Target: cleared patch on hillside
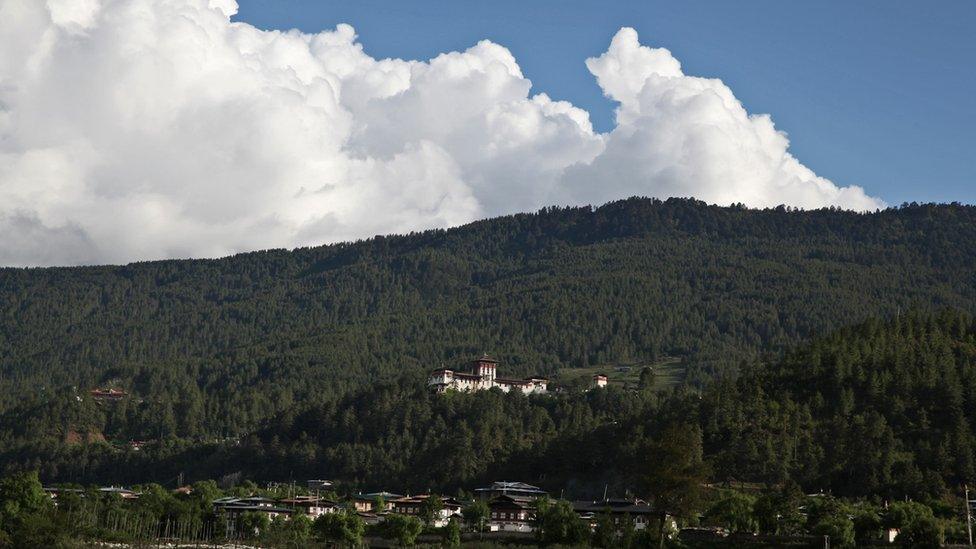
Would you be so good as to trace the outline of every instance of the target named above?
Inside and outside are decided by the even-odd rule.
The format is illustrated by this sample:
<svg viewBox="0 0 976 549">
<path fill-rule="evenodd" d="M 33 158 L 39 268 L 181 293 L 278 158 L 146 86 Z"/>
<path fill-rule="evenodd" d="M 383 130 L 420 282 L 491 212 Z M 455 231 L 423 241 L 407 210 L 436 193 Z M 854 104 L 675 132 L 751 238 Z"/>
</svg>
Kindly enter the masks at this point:
<svg viewBox="0 0 976 549">
<path fill-rule="evenodd" d="M 683 381 L 686 367 L 682 359 L 674 357 L 666 357 L 656 361 L 625 361 L 581 368 L 569 368 L 560 370 L 551 381 L 554 385 L 565 387 L 587 387 L 595 374 L 602 374 L 607 376 L 610 385 L 620 388 L 630 389 L 638 387 L 641 371 L 646 367 L 651 367 L 655 375 L 654 389 L 659 391 L 669 389 L 678 385 Z"/>
</svg>

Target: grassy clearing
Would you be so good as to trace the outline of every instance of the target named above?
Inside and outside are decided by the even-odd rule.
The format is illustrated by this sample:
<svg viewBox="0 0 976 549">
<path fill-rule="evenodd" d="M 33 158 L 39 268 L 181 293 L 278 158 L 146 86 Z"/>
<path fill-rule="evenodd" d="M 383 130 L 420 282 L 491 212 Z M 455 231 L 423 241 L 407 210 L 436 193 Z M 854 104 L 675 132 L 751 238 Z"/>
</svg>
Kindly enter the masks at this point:
<svg viewBox="0 0 976 549">
<path fill-rule="evenodd" d="M 642 369 L 646 366 L 652 367 L 656 375 L 655 390 L 666 390 L 679 384 L 684 378 L 685 366 L 680 358 L 667 357 L 655 362 L 647 361 L 620 362 L 582 368 L 572 368 L 560 370 L 553 380 L 554 383 L 563 386 L 572 386 L 580 384 L 588 385 L 592 376 L 599 373 L 608 376 L 608 383 L 621 388 L 632 388 L 637 386 Z"/>
</svg>

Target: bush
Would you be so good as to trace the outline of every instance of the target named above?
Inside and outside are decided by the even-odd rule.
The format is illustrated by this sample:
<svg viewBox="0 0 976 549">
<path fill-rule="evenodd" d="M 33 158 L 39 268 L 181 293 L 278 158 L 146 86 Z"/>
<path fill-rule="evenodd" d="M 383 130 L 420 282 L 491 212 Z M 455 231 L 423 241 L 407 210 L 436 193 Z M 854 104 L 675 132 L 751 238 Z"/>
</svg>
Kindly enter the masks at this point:
<svg viewBox="0 0 976 549">
<path fill-rule="evenodd" d="M 381 534 L 384 538 L 396 540 L 399 545 L 404 546 L 412 546 L 423 529 L 423 525 L 419 519 L 409 516 L 397 514 L 390 514 L 385 520 L 382 525 Z"/>
<path fill-rule="evenodd" d="M 830 516 L 824 518 L 814 526 L 811 533 L 822 536 L 829 536 L 830 544 L 831 547 L 848 548 L 855 546 L 855 540 L 854 523 L 846 517 L 840 516 Z"/>
<path fill-rule="evenodd" d="M 732 492 L 727 496 L 714 503 L 706 512 L 704 519 L 707 525 L 724 527 L 733 532 L 742 532 L 755 533 L 759 525 L 754 512 L 755 499 L 747 495 L 736 492 Z"/>
<path fill-rule="evenodd" d="M 313 532 L 319 540 L 336 542 L 340 545 L 356 546 L 361 543 L 365 527 L 361 518 L 354 513 L 339 512 L 322 515 L 316 519 L 313 525 Z"/>
<path fill-rule="evenodd" d="M 578 545 L 587 542 L 590 533 L 588 527 L 578 516 L 569 502 L 561 500 L 553 502 L 543 497 L 537 502 L 536 523 L 536 533 L 540 542 L 547 545 L 552 544 Z"/>
<path fill-rule="evenodd" d="M 452 547 L 456 547 L 460 546 L 461 540 L 461 535 L 460 527 L 456 519 L 451 519 L 444 529 L 444 533 L 445 545 Z"/>
<path fill-rule="evenodd" d="M 931 548 L 938 548 L 942 546 L 943 531 L 934 517 L 926 516 L 919 516 L 902 529 L 895 541 L 911 547 L 920 549 Z"/>
</svg>

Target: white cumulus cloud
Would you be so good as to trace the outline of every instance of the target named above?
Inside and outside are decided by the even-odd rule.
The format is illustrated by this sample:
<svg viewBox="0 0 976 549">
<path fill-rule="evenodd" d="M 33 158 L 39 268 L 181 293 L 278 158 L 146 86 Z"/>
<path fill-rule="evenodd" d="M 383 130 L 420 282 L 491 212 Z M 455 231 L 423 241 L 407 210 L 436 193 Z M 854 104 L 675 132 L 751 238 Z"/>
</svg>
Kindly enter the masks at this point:
<svg viewBox="0 0 976 549">
<path fill-rule="evenodd" d="M 230 19 L 239 7 L 234 0 L 0 0 L 0 265 L 39 265 L 120 262 L 152 258 L 217 256 L 244 250 L 307 245 L 458 224 L 491 215 L 536 209 L 547 204 L 596 203 L 632 195 L 693 196 L 710 202 L 872 209 L 884 204 L 856 187 L 840 187 L 813 173 L 788 153 L 788 140 L 765 115 L 749 115 L 722 81 L 686 76 L 669 51 L 641 46 L 633 29 L 621 29 L 605 54 L 586 63 L 608 97 L 619 103 L 616 128 L 604 135 L 593 131 L 587 111 L 530 91 L 532 86 L 507 48 L 487 41 L 425 61 L 373 58 L 364 53 L 353 29 L 346 25 L 316 34 L 260 30 Z"/>
</svg>

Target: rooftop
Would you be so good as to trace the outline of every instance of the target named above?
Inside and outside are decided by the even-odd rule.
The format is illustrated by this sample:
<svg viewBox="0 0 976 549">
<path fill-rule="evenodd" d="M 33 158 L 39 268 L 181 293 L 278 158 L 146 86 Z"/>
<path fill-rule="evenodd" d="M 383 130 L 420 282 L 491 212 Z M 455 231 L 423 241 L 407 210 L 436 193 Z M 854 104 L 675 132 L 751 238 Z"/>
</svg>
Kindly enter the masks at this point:
<svg viewBox="0 0 976 549">
<path fill-rule="evenodd" d="M 574 510 L 581 513 L 588 512 L 597 514 L 608 510 L 617 513 L 640 514 L 651 514 L 656 512 L 654 508 L 642 500 L 636 499 L 632 500 L 622 499 L 609 499 L 602 501 L 576 501 L 572 502 Z"/>
<path fill-rule="evenodd" d="M 383 498 L 385 500 L 399 499 L 404 497 L 403 495 L 382 491 L 383 492 L 378 492 L 362 494 L 357 494 L 354 498 L 360 500 L 373 500 L 379 497 Z"/>
<path fill-rule="evenodd" d="M 547 493 L 541 489 L 541 488 L 521 482 L 507 481 L 497 481 L 492 483 L 489 487 L 475 489 L 476 492 L 503 491 L 514 491 L 536 493 L 541 495 Z"/>
</svg>

